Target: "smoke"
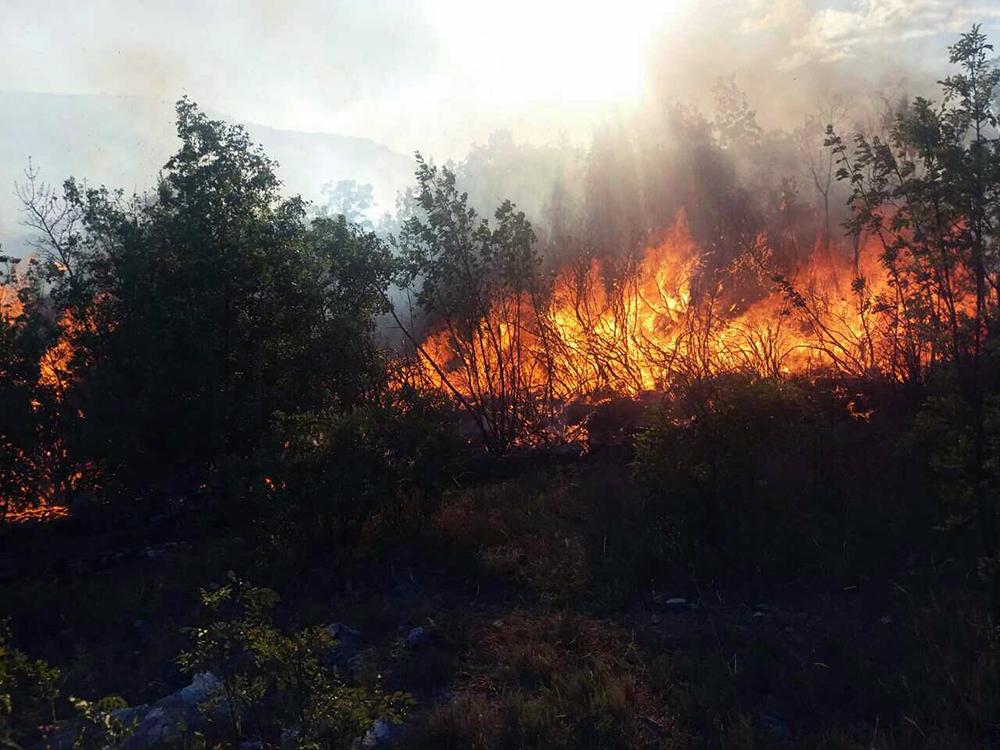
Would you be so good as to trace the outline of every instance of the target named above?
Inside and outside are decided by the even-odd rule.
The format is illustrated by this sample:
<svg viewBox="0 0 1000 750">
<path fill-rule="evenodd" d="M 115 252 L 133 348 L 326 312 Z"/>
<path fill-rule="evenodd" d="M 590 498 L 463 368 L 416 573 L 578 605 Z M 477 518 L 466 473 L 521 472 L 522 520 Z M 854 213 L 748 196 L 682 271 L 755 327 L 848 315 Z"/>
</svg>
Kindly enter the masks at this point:
<svg viewBox="0 0 1000 750">
<path fill-rule="evenodd" d="M 756 233 L 766 232 L 788 264 L 804 257 L 820 238 L 837 234 L 846 213 L 846 189 L 832 177 L 829 153 L 823 147 L 825 126 L 832 123 L 840 132 L 884 130 L 890 113 L 914 95 L 936 96 L 936 81 L 949 72 L 947 47 L 976 21 L 988 31 L 1000 32 L 1000 9 L 988 3 L 951 3 L 940 0 L 873 0 L 849 4 L 785 0 L 736 3 L 709 0 L 685 4 L 653 35 L 647 54 L 647 85 L 643 95 L 627 107 L 616 107 L 596 119 L 586 138 L 559 143 L 532 141 L 533 132 L 515 133 L 477 145 L 459 166 L 459 179 L 480 211 L 487 214 L 501 196 L 515 200 L 533 220 L 551 261 L 578 253 L 606 257 L 621 256 L 655 241 L 685 211 L 695 239 L 723 264 Z"/>
<path fill-rule="evenodd" d="M 774 191 L 782 176 L 792 178 L 804 193 L 811 179 L 800 143 L 810 137 L 814 147 L 830 113 L 846 128 L 876 127 L 887 104 L 932 91 L 947 67 L 946 46 L 976 20 L 990 33 L 1000 30 L 1000 10 L 993 1 L 901 0 L 625 0 L 582 4 L 556 0 L 499 4 L 489 0 L 394 2 L 235 0 L 128 5 L 105 0 L 82 4 L 56 0 L 7 0 L 0 37 L 9 65 L 0 64 L 0 89 L 136 96 L 167 103 L 187 92 L 206 110 L 229 119 L 300 131 L 335 132 L 370 138 L 404 155 L 418 150 L 441 161 L 453 159 L 474 203 L 488 216 L 499 200 L 510 197 L 530 215 L 547 245 L 576 226 L 585 241 L 607 252 L 670 224 L 678 206 L 699 203 L 721 210 L 728 204 L 707 192 L 731 193 L 728 182 Z M 732 148 L 718 154 L 705 136 L 714 128 L 720 79 L 742 92 L 764 135 L 756 150 Z M 132 128 L 97 145 L 83 122 L 79 138 L 70 131 L 64 143 L 102 158 L 146 165 L 132 153 L 162 152 L 157 127 Z M 345 172 L 298 180 L 299 149 L 280 156 L 289 188 L 313 194 L 325 183 L 366 177 Z M 55 181 L 77 170 L 83 159 L 76 153 L 67 170 L 62 163 L 41 164 Z M 379 211 L 391 210 L 392 187 L 376 185 Z M 46 151 L 26 142 L 8 158 L 20 168 L 26 154 Z M 142 178 L 128 174 L 128 189 Z M 111 172 L 97 164 L 93 176 Z M 17 132 L 32 133 L 31 122 Z"/>
</svg>

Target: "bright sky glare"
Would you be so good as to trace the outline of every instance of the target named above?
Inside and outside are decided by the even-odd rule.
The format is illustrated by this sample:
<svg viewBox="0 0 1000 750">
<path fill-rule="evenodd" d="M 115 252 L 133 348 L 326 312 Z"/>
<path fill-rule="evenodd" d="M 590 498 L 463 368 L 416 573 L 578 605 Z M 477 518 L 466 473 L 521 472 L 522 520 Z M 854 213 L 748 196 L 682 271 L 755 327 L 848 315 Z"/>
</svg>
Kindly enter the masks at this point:
<svg viewBox="0 0 1000 750">
<path fill-rule="evenodd" d="M 822 83 L 830 78 L 829 70 L 800 71 L 816 63 L 838 62 L 862 76 L 874 70 L 873 60 L 902 60 L 913 66 L 933 52 L 934 70 L 940 69 L 944 46 L 976 20 L 992 32 L 1000 22 L 997 0 L 203 0 L 117 1 L 113 0 L 0 0 L 0 90 L 73 94 L 136 95 L 172 102 L 185 93 L 208 109 L 234 119 L 288 129 L 332 132 L 371 138 L 406 153 L 416 148 L 445 157 L 460 157 L 473 142 L 482 142 L 497 129 L 510 129 L 520 138 L 544 140 L 567 134 L 585 139 L 596 123 L 641 101 L 652 86 L 680 99 L 710 89 L 712 76 L 735 73 L 750 93 L 770 99 L 802 84 L 805 74 Z"/>
</svg>

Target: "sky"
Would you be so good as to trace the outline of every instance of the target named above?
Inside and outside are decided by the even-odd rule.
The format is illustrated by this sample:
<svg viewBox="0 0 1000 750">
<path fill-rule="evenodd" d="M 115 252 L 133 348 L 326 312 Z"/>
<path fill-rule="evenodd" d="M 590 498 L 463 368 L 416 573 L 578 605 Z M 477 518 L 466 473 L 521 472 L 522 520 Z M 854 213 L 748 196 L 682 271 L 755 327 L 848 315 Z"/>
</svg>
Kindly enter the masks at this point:
<svg viewBox="0 0 1000 750">
<path fill-rule="evenodd" d="M 73 94 L 139 95 L 172 101 L 186 93 L 207 108 L 239 120 L 281 128 L 369 137 L 403 153 L 418 149 L 456 159 L 474 142 L 484 142 L 492 131 L 508 129 L 527 141 L 586 136 L 595 125 L 643 102 L 665 97 L 698 98 L 714 75 L 734 73 L 753 98 L 783 100 L 772 107 L 758 106 L 777 117 L 800 106 L 817 86 L 846 86 L 858 77 L 925 76 L 942 69 L 946 45 L 975 20 L 1000 33 L 1000 2 L 928 0 L 751 0 L 730 3 L 719 0 L 253 0 L 0 0 L 0 90 Z"/>
</svg>

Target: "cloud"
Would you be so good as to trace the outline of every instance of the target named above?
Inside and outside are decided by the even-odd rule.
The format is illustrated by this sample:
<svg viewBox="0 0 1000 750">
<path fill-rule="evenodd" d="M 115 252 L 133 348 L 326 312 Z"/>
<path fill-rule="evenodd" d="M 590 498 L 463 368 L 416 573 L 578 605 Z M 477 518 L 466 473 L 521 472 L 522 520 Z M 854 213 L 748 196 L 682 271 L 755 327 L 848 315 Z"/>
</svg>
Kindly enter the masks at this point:
<svg viewBox="0 0 1000 750">
<path fill-rule="evenodd" d="M 762 15 L 758 26 L 784 27 L 788 34 L 789 50 L 782 58 L 782 65 L 791 68 L 811 62 L 848 60 L 868 54 L 873 46 L 899 44 L 940 37 L 946 34 L 955 35 L 977 22 L 994 27 L 1000 18 L 1000 9 L 993 3 L 957 3 L 944 0 L 872 0 L 820 7 L 812 7 L 804 1 L 777 3 L 772 10 Z M 754 20 L 746 19 L 751 26 Z"/>
</svg>

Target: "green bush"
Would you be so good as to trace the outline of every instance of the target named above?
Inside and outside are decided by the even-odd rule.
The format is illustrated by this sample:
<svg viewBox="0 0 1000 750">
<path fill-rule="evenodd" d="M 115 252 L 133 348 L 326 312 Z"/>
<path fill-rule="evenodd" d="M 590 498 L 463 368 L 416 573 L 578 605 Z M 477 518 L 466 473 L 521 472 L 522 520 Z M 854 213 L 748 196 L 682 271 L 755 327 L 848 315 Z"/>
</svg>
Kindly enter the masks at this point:
<svg viewBox="0 0 1000 750">
<path fill-rule="evenodd" d="M 899 517 L 889 506 L 906 481 L 887 487 L 893 476 L 891 467 L 904 456 L 897 445 L 899 419 L 890 402 L 874 417 L 861 403 L 866 395 L 839 384 L 760 380 L 733 376 L 702 382 L 684 392 L 672 394 L 637 440 L 634 474 L 650 500 L 646 508 L 665 539 L 670 539 L 673 555 L 698 564 L 703 573 L 721 573 L 745 568 L 748 560 L 756 568 L 772 572 L 799 570 L 805 565 L 828 574 L 841 564 L 852 564 L 850 554 L 857 541 L 843 532 L 886 535 L 886 522 Z M 908 510 L 913 519 L 919 518 L 920 507 L 912 501 Z"/>
<path fill-rule="evenodd" d="M 71 696 L 70 702 L 77 712 L 80 724 L 73 745 L 74 750 L 112 750 L 121 746 L 122 742 L 128 738 L 138 723 L 138 717 L 127 719 L 123 718 L 121 712 L 128 707 L 127 701 L 118 696 L 107 696 L 93 702 Z"/>
<path fill-rule="evenodd" d="M 24 653 L 11 645 L 11 635 L 6 623 L 0 621 L 0 747 L 18 748 L 27 740 L 36 736 L 40 726 L 53 723 L 56 717 L 56 702 L 59 695 L 60 671 L 41 660 L 33 660 Z"/>
<path fill-rule="evenodd" d="M 206 623 L 189 630 L 193 645 L 177 659 L 184 670 L 190 673 L 210 672 L 219 679 L 219 687 L 201 708 L 211 720 L 224 716 L 228 726 L 213 729 L 230 737 L 236 744 L 249 736 L 277 745 L 283 730 L 294 728 L 298 748 L 331 748 L 348 746 L 353 739 L 363 734 L 376 719 L 401 722 L 412 700 L 404 693 L 383 694 L 380 690 L 347 685 L 326 663 L 336 643 L 328 629 L 312 626 L 287 635 L 274 625 L 273 610 L 279 599 L 275 591 L 251 586 L 231 574 L 228 583 L 213 591 L 203 591 L 201 597 Z"/>
<path fill-rule="evenodd" d="M 67 361 L 64 436 L 74 459 L 90 461 L 124 486 L 121 491 L 177 480 L 179 474 L 203 475 L 228 456 L 247 456 L 267 432 L 274 412 L 311 411 L 366 402 L 385 388 L 383 360 L 374 334 L 376 316 L 387 310 L 386 291 L 397 268 L 390 249 L 380 238 L 338 218 L 309 219 L 301 197 L 283 198 L 275 164 L 242 128 L 208 118 L 187 98 L 176 104 L 179 149 L 164 166 L 154 190 L 130 200 L 121 192 L 66 181 L 60 194 L 36 183 L 29 173 L 28 208 L 46 220 L 62 240 L 38 239 L 49 303 L 56 318 L 75 322 L 61 327 L 72 354 Z"/>
<path fill-rule="evenodd" d="M 256 478 L 247 491 L 268 534 L 284 545 L 293 541 L 306 549 L 354 546 L 365 532 L 392 534 L 413 529 L 436 504 L 458 447 L 440 404 L 412 392 L 392 391 L 373 403 L 345 412 L 330 411 L 277 416 L 274 430 L 257 457 L 258 466 L 249 474 Z"/>
</svg>

